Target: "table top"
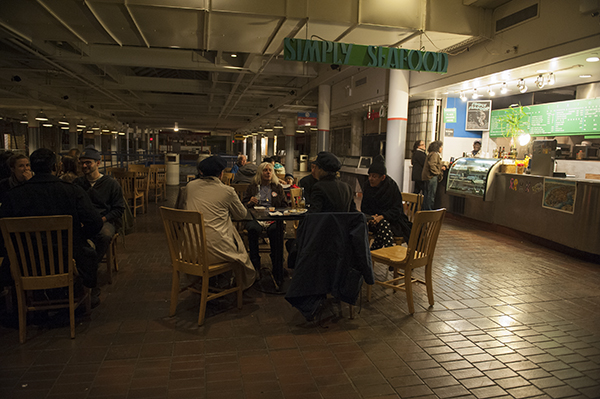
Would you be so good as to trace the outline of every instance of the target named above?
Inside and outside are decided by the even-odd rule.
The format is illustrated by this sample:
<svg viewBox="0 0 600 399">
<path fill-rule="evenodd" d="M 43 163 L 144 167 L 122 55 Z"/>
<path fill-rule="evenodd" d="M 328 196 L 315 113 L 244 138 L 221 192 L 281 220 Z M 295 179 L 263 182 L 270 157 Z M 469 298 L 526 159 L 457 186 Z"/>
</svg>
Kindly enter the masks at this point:
<svg viewBox="0 0 600 399">
<path fill-rule="evenodd" d="M 253 216 L 255 220 L 298 220 L 303 218 L 306 213 L 307 209 L 302 209 L 301 212 L 293 212 L 293 208 L 276 208 L 274 212 L 281 212 L 283 215 L 273 215 L 267 208 L 259 209 L 253 208 L 249 208 L 249 213 Z"/>
</svg>

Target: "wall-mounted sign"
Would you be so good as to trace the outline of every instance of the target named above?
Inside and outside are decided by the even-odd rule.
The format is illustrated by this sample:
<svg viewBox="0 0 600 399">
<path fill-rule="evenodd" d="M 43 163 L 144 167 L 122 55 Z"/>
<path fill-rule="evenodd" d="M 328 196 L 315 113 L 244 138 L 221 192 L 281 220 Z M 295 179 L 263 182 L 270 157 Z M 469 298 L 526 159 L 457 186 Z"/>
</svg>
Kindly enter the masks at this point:
<svg viewBox="0 0 600 399">
<path fill-rule="evenodd" d="M 291 61 L 316 62 L 334 64 L 409 70 L 428 72 L 446 73 L 448 65 L 448 55 L 443 53 L 379 46 L 369 46 L 334 42 L 284 38 L 284 60 Z"/>
<path fill-rule="evenodd" d="M 564 212 L 574 214 L 574 207 L 576 199 L 577 187 L 576 181 L 567 181 L 559 179 L 544 178 L 544 190 L 542 207 L 557 210 Z"/>
<path fill-rule="evenodd" d="M 478 131 L 490 131 L 490 122 L 491 108 L 492 104 L 491 100 L 482 100 L 480 101 L 471 101 L 467 102 L 467 106 L 466 113 L 467 111 L 466 125 L 465 130 Z"/>
<path fill-rule="evenodd" d="M 444 123 L 456 123 L 457 117 L 457 112 L 456 108 L 445 108 L 444 111 Z"/>
<path fill-rule="evenodd" d="M 305 112 L 301 112 L 297 113 L 297 126 L 312 126 L 316 127 L 317 125 L 317 113 Z"/>
<path fill-rule="evenodd" d="M 445 128 L 445 137 L 453 137 L 454 135 L 454 129 L 450 128 Z"/>
</svg>

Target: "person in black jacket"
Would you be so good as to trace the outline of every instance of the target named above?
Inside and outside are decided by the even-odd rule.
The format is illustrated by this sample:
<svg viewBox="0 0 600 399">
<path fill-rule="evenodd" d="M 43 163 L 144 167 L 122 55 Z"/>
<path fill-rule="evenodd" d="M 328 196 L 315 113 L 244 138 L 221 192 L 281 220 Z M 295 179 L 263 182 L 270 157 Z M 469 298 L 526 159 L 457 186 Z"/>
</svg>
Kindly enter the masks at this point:
<svg viewBox="0 0 600 399">
<path fill-rule="evenodd" d="M 354 193 L 351 187 L 346 183 L 339 180 L 336 174 L 341 167 L 341 163 L 337 157 L 333 154 L 328 152 L 320 152 L 317 157 L 314 163 L 316 169 L 315 175 L 319 181 L 312 186 L 309 213 L 330 212 L 357 212 L 356 205 L 354 201 Z"/>
<path fill-rule="evenodd" d="M 1 208 L 2 217 L 15 217 L 65 215 L 71 215 L 73 223 L 73 255 L 75 259 L 77 269 L 86 287 L 93 288 L 97 286 L 97 272 L 98 266 L 94 250 L 88 245 L 87 240 L 97 234 L 102 227 L 102 219 L 100 215 L 94 208 L 89 198 L 81 188 L 66 182 L 62 181 L 52 174 L 56 164 L 56 155 L 49 149 L 41 148 L 31 153 L 31 168 L 35 174 L 32 178 L 22 184 L 15 187 L 8 192 Z"/>
<path fill-rule="evenodd" d="M 401 193 L 396 183 L 391 177 L 387 176 L 387 171 L 383 162 L 377 162 L 372 164 L 368 171 L 369 177 L 363 188 L 363 196 L 361 204 L 361 211 L 369 216 L 369 230 L 374 233 L 375 237 L 370 250 L 373 250 L 394 245 L 394 236 L 402 236 L 407 243 L 410 236 L 412 226 L 407 217 L 404 213 Z"/>
<path fill-rule="evenodd" d="M 422 173 L 425 162 L 427 156 L 425 142 L 422 140 L 416 140 L 413 146 L 413 152 L 411 160 L 412 168 L 412 181 L 414 181 L 414 193 L 417 194 L 424 192 L 424 183 L 422 180 Z"/>
<path fill-rule="evenodd" d="M 100 153 L 94 147 L 87 147 L 82 153 L 79 159 L 84 176 L 74 180 L 73 183 L 83 188 L 87 193 L 97 211 L 101 214 L 103 223 L 102 229 L 92 240 L 96 247 L 98 261 L 101 261 L 108 249 L 112 238 L 122 223 L 121 219 L 125 209 L 125 202 L 122 189 L 118 182 L 110 176 L 102 175 L 99 171 L 101 159 Z"/>
<path fill-rule="evenodd" d="M 315 160 L 313 159 L 310 163 L 311 173 L 299 180 L 298 186 L 303 189 L 303 194 L 307 205 L 310 205 L 310 199 L 312 191 L 312 187 L 318 182 L 318 180 L 315 175 L 316 171 Z"/>
</svg>

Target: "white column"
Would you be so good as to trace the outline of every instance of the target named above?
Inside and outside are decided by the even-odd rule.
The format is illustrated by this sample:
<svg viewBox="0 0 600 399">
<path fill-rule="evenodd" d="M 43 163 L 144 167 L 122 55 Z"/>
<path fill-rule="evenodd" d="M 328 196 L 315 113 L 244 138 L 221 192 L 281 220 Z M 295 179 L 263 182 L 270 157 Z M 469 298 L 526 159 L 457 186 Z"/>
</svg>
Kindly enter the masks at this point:
<svg viewBox="0 0 600 399">
<path fill-rule="evenodd" d="M 285 133 L 285 142 L 286 156 L 285 161 L 286 165 L 286 170 L 291 174 L 294 170 L 294 161 L 295 139 L 295 118 L 290 116 L 286 118 Z"/>
<path fill-rule="evenodd" d="M 328 85 L 319 85 L 318 122 L 317 149 L 317 153 L 323 151 L 330 151 L 330 118 L 331 96 L 331 87 Z"/>
<path fill-rule="evenodd" d="M 363 118 L 363 111 L 352 112 L 351 127 L 351 138 L 350 149 L 351 151 L 350 155 L 355 156 L 361 156 L 362 138 L 364 129 Z"/>
<path fill-rule="evenodd" d="M 253 135 L 251 138 L 251 145 L 250 158 L 251 162 L 252 162 L 258 165 L 258 163 L 256 159 L 257 149 L 257 145 L 258 137 L 257 135 Z"/>
<path fill-rule="evenodd" d="M 39 122 L 35 119 L 39 111 L 33 110 L 28 110 L 27 114 L 28 122 L 28 145 L 29 155 L 36 150 L 41 147 L 41 142 Z"/>
<path fill-rule="evenodd" d="M 74 119 L 70 119 L 72 120 L 69 120 L 69 149 L 78 147 L 78 139 L 77 141 L 78 135 L 77 129 L 78 120 Z"/>
<path fill-rule="evenodd" d="M 274 156 L 276 154 L 274 146 L 274 134 L 273 132 L 269 132 L 267 135 L 267 156 L 270 157 Z"/>
<path fill-rule="evenodd" d="M 390 69 L 389 97 L 389 104 L 386 143 L 386 166 L 388 174 L 391 177 L 397 182 L 399 188 L 402 190 L 404 175 L 404 164 L 408 109 L 409 89 L 409 71 L 394 69 Z"/>
</svg>

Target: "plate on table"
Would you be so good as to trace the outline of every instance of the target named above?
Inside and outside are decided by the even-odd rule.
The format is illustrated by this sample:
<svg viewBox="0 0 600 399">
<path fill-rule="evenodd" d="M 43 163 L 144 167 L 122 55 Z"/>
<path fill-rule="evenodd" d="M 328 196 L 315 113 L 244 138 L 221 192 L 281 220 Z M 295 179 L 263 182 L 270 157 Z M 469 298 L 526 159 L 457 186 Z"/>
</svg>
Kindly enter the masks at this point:
<svg viewBox="0 0 600 399">
<path fill-rule="evenodd" d="M 255 206 L 254 209 L 257 210 L 264 210 L 267 208 L 263 206 Z"/>
<path fill-rule="evenodd" d="M 300 209 L 291 209 L 289 212 L 289 214 L 302 214 L 308 211 L 308 209 L 302 208 Z"/>
</svg>

